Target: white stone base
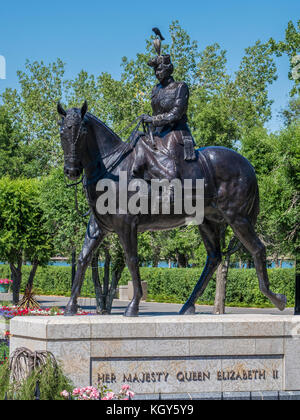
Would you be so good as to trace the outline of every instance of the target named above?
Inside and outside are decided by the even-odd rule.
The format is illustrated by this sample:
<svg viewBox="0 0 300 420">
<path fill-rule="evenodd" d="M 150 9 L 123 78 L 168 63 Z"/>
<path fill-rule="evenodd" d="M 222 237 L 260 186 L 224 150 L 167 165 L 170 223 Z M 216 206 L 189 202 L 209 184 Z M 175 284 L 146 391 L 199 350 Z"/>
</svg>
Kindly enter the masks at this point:
<svg viewBox="0 0 300 420">
<path fill-rule="evenodd" d="M 149 395 L 160 393 L 173 395 L 229 392 L 300 391 L 300 317 L 276 315 L 239 315 L 217 316 L 207 315 L 185 316 L 166 316 L 131 318 L 118 316 L 58 317 L 26 317 L 14 318 L 11 322 L 11 352 L 20 347 L 26 347 L 32 350 L 47 350 L 53 353 L 62 364 L 65 372 L 76 386 L 96 385 L 99 378 L 113 391 L 118 391 L 123 383 L 128 383 L 133 391 L 139 394 Z"/>
</svg>

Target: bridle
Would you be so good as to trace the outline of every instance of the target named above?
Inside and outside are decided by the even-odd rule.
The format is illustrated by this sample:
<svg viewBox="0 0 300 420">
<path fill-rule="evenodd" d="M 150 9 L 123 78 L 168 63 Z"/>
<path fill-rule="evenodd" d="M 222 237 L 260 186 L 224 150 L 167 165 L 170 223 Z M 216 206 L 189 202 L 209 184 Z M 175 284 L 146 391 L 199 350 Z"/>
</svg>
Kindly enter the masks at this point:
<svg viewBox="0 0 300 420">
<path fill-rule="evenodd" d="M 74 196 L 75 194 L 75 209 L 79 216 L 83 219 L 90 214 L 91 210 L 84 214 L 80 212 L 78 204 L 78 185 L 82 183 L 84 190 L 90 185 L 96 183 L 108 172 L 112 171 L 120 164 L 126 154 L 127 155 L 130 151 L 132 151 L 139 138 L 135 135 L 138 131 L 141 124 L 143 125 L 143 129 L 144 133 L 149 135 L 149 126 L 147 132 L 141 117 L 138 117 L 133 121 L 121 131 L 120 135 L 125 131 L 127 131 L 131 126 L 137 122 L 137 124 L 129 138 L 118 147 L 104 156 L 100 153 L 95 156 L 95 158 L 91 164 L 98 160 L 99 156 L 103 160 L 108 158 L 118 153 L 122 149 L 124 153 L 119 154 L 119 155 L 105 166 L 105 170 L 93 178 L 89 179 L 82 175 L 79 181 L 69 184 L 66 181 L 66 187 L 68 188 L 75 187 Z M 77 158 L 76 150 L 76 146 L 78 142 L 82 135 L 86 136 L 88 131 L 82 132 L 84 125 L 82 120 L 79 127 L 75 140 L 71 144 L 71 150 L 69 154 L 65 156 L 69 159 L 75 161 L 81 160 Z M 88 234 L 90 238 L 89 231 L 89 225 L 88 227 Z M 129 146 L 124 148 L 124 144 Z"/>
</svg>

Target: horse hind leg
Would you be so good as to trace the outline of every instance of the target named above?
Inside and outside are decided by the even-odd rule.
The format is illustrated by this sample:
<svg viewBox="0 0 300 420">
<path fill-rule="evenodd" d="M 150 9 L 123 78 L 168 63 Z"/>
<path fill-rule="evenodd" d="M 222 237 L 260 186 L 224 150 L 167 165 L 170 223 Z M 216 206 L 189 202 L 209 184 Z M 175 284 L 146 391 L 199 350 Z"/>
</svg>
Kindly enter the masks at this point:
<svg viewBox="0 0 300 420">
<path fill-rule="evenodd" d="M 195 304 L 197 300 L 204 292 L 209 282 L 222 260 L 220 245 L 220 238 L 221 226 L 215 223 L 204 220 L 203 224 L 199 226 L 199 230 L 203 240 L 205 247 L 207 251 L 207 261 L 200 278 L 188 300 L 182 308 L 179 315 L 190 315 L 195 314 Z"/>
<path fill-rule="evenodd" d="M 130 223 L 124 223 L 122 231 L 117 232 L 122 246 L 124 251 L 125 256 L 127 265 L 131 275 L 134 289 L 134 295 L 132 300 L 129 304 L 124 314 L 127 317 L 137 317 L 139 313 L 139 304 L 143 294 L 140 275 L 137 242 L 137 218 L 134 217 Z"/>
<path fill-rule="evenodd" d="M 258 237 L 252 225 L 249 220 L 245 217 L 239 216 L 230 224 L 236 236 L 250 253 L 252 255 L 254 262 L 259 282 L 260 291 L 281 311 L 285 309 L 287 301 L 286 296 L 281 294 L 277 294 L 271 291 L 270 288 L 267 270 L 266 265 L 266 250 L 264 245 Z"/>
</svg>

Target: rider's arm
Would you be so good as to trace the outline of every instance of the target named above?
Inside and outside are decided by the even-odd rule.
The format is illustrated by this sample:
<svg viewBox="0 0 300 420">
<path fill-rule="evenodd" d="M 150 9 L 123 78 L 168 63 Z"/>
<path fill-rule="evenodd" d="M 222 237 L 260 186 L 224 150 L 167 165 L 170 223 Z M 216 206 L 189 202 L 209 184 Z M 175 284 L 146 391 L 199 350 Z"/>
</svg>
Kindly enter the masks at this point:
<svg viewBox="0 0 300 420">
<path fill-rule="evenodd" d="M 153 116 L 153 120 L 152 124 L 156 127 L 163 126 L 174 123 L 180 120 L 187 110 L 189 97 L 189 91 L 188 86 L 184 83 L 182 83 L 177 90 L 173 108 L 169 112 Z"/>
</svg>

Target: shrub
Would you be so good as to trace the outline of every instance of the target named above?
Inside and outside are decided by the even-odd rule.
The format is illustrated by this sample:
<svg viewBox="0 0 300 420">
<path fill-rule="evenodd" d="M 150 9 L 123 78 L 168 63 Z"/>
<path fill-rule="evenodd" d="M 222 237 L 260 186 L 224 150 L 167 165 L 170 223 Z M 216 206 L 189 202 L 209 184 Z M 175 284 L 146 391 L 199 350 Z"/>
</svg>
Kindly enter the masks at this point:
<svg viewBox="0 0 300 420">
<path fill-rule="evenodd" d="M 149 297 L 160 301 L 181 303 L 187 300 L 201 274 L 201 269 L 153 268 L 141 267 L 141 276 L 143 280 L 148 282 L 148 289 Z M 270 306 L 269 300 L 260 292 L 258 280 L 255 269 L 230 269 L 228 275 L 226 303 L 244 306 Z M 48 267 L 38 269 L 34 285 L 34 289 L 37 294 L 69 296 L 71 289 L 71 268 L 67 267 L 47 266 Z M 293 306 L 295 297 L 295 269 L 268 269 L 271 288 L 274 292 L 283 293 L 287 296 L 288 306 Z M 95 297 L 95 292 L 90 268 L 87 272 L 81 295 L 87 297 Z M 210 304 L 214 302 L 216 282 L 214 277 L 209 284 L 203 296 L 199 299 L 199 303 L 208 303 Z M 127 268 L 123 272 L 119 285 L 126 285 L 131 279 L 130 274 Z M 9 267 L 6 265 L 0 265 L 0 277 L 9 277 Z M 30 270 L 30 266 L 23 266 L 24 273 Z M 103 276 L 103 269 L 99 269 L 100 276 Z M 22 285 L 22 290 L 24 290 L 25 284 L 25 280 Z"/>
<path fill-rule="evenodd" d="M 10 377 L 9 362 L 4 363 L 0 368 L 0 400 L 4 399 L 6 394 L 9 400 L 35 400 L 35 391 L 37 382 L 39 383 L 40 393 L 40 400 L 63 400 L 64 398 L 61 394 L 61 390 L 72 391 L 73 387 L 68 378 L 64 375 L 60 366 L 54 367 L 52 362 L 49 359 L 44 367 L 34 370 L 29 377 L 21 382 L 10 382 Z"/>
</svg>

